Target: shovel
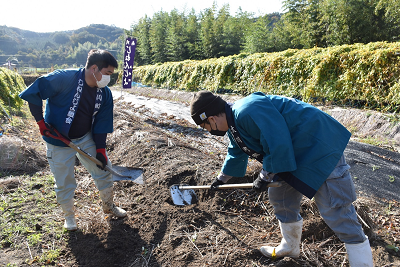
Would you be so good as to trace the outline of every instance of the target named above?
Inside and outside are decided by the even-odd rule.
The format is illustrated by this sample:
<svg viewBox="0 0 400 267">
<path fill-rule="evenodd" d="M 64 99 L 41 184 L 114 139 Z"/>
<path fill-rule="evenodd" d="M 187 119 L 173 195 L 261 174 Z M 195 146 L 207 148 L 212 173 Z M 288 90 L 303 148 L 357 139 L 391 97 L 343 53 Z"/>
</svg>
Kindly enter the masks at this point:
<svg viewBox="0 0 400 267">
<path fill-rule="evenodd" d="M 173 202 L 176 205 L 182 206 L 189 205 L 197 203 L 197 197 L 193 189 L 211 189 L 211 185 L 189 186 L 191 185 L 174 185 L 170 187 L 170 191 Z M 246 189 L 253 188 L 253 183 L 244 183 L 242 184 L 226 184 L 217 186 L 218 189 L 238 189 L 236 188 Z M 277 187 L 281 186 L 281 182 L 272 182 L 267 185 L 269 187 Z"/>
<path fill-rule="evenodd" d="M 132 181 L 139 184 L 144 184 L 143 175 L 143 170 L 140 168 L 132 168 L 116 166 L 112 166 L 112 168 L 106 165 L 104 169 L 108 171 L 112 174 L 113 181 L 128 180 Z M 78 146 L 73 143 L 68 139 L 61 135 L 55 128 L 51 127 L 53 132 L 47 131 L 45 131 L 45 135 L 47 136 L 61 141 L 76 151 L 83 156 L 87 158 L 97 165 L 102 166 L 104 165 L 96 158 L 92 156 L 88 153 L 84 151 Z M 56 135 L 53 134 L 54 131 Z"/>
</svg>

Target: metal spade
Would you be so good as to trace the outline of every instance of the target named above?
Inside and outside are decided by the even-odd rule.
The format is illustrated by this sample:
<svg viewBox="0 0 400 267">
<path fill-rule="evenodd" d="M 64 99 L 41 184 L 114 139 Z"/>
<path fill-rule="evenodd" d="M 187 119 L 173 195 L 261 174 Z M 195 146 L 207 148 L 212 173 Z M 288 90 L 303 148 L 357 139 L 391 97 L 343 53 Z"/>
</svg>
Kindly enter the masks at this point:
<svg viewBox="0 0 400 267">
<path fill-rule="evenodd" d="M 175 205 L 183 206 L 188 205 L 194 204 L 198 202 L 198 200 L 194 189 L 211 189 L 211 185 L 189 186 L 191 185 L 172 185 L 170 188 L 171 197 Z M 246 189 L 253 188 L 253 183 L 244 183 L 242 184 L 226 184 L 218 186 L 218 189 L 235 189 L 239 188 Z M 268 184 L 268 187 L 277 187 L 281 186 L 281 182 L 272 182 Z"/>
<path fill-rule="evenodd" d="M 112 165 L 111 169 L 107 165 L 105 169 L 111 172 L 113 176 L 113 181 L 129 180 L 134 182 L 138 184 L 144 184 L 143 169 L 141 168 L 135 168 Z"/>
</svg>

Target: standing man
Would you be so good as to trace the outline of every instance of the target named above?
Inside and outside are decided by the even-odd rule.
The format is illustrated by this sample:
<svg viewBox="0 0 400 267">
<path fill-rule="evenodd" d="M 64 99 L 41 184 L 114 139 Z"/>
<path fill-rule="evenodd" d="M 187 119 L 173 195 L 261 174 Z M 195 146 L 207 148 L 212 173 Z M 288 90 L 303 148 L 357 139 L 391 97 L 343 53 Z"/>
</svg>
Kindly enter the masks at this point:
<svg viewBox="0 0 400 267">
<path fill-rule="evenodd" d="M 27 101 L 31 112 L 38 124 L 40 131 L 47 146 L 47 157 L 50 167 L 55 179 L 55 189 L 57 201 L 61 206 L 65 217 L 64 227 L 68 230 L 73 231 L 77 229 L 74 210 L 74 193 L 77 185 L 74 175 L 75 155 L 79 159 L 94 179 L 95 184 L 99 191 L 102 202 L 103 211 L 118 217 L 126 217 L 126 211 L 116 206 L 113 202 L 113 185 L 112 174 L 102 168 L 111 162 L 107 159 L 106 144 L 107 133 L 113 132 L 113 100 L 111 91 L 107 86 L 110 81 L 110 76 L 118 66 L 116 59 L 108 51 L 94 49 L 89 52 L 85 68 L 62 70 L 57 70 L 39 78 L 20 94 L 21 98 Z M 103 166 L 98 166 L 59 140 L 54 139 L 45 135 L 47 131 L 52 132 L 51 125 L 64 136 L 69 138 L 73 143 L 102 162 Z M 43 118 L 42 100 L 46 100 L 45 114 Z"/>
<path fill-rule="evenodd" d="M 249 156 L 262 163 L 263 168 L 253 185 L 257 192 L 268 190 L 269 198 L 279 222 L 282 238 L 280 245 L 276 247 L 263 246 L 259 249 L 266 257 L 272 257 L 274 249 L 277 257 L 299 257 L 303 220 L 300 214 L 300 205 L 302 197 L 314 198 L 323 219 L 346 246 L 349 262 L 351 267 L 373 266 L 372 254 L 369 242 L 359 222 L 352 202 L 356 200 L 355 189 L 343 154 L 351 135 L 349 131 L 329 115 L 308 104 L 292 98 L 264 94 L 260 92 L 254 93 L 237 101 L 232 105 L 227 103 L 221 98 L 207 91 L 200 91 L 195 94 L 191 103 L 191 115 L 196 124 L 201 126 L 212 134 L 222 136 L 227 132 L 230 140 L 226 157 L 221 171 L 212 184 L 212 189 L 217 189 L 217 186 L 226 183 L 232 176 L 241 177 L 245 175 Z M 283 182 L 281 187 L 267 187 L 268 183 L 277 180 Z"/>
</svg>

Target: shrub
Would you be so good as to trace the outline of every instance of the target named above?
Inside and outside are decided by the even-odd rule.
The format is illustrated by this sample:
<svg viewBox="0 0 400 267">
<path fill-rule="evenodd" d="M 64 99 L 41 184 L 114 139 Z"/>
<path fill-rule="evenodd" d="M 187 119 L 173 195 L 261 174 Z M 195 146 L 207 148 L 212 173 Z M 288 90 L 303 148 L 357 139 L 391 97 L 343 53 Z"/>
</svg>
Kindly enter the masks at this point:
<svg viewBox="0 0 400 267">
<path fill-rule="evenodd" d="M 199 61 L 168 62 L 163 64 L 134 67 L 133 72 L 133 79 L 146 85 L 164 88 L 174 88 L 192 91 L 204 89 L 216 92 L 235 92 L 243 95 L 247 95 L 256 91 L 261 91 L 267 94 L 276 94 L 299 98 L 305 101 L 318 100 L 357 104 L 366 107 L 382 110 L 398 110 L 400 105 L 399 83 L 400 71 L 400 42 L 389 43 L 385 42 L 375 42 L 377 43 L 345 45 L 326 48 L 294 49 L 273 53 L 266 53 L 244 54 Z"/>
<path fill-rule="evenodd" d="M 12 110 L 19 110 L 23 104 L 23 100 L 18 96 L 20 92 L 26 88 L 23 78 L 17 73 L 8 69 L 0 67 L 0 105 L 6 110 L 8 109 L 5 107 L 11 107 Z M 8 111 L 11 112 L 11 110 Z"/>
</svg>

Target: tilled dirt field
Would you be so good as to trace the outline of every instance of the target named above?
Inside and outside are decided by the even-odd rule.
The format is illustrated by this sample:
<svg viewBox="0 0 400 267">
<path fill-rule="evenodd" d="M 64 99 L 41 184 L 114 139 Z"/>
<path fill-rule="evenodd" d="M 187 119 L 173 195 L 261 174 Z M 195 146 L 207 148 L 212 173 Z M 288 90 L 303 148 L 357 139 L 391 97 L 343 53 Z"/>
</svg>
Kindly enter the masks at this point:
<svg viewBox="0 0 400 267">
<path fill-rule="evenodd" d="M 165 114 L 157 117 L 148 116 L 149 110 L 116 99 L 114 111 L 114 133 L 108 136 L 108 148 L 110 159 L 116 166 L 143 167 L 146 185 L 139 185 L 131 181 L 114 182 L 116 203 L 128 211 L 128 217 L 120 219 L 105 216 L 101 210 L 98 192 L 91 178 L 83 167 L 78 164 L 76 171 L 78 187 L 75 198 L 78 231 L 67 233 L 62 241 L 57 243 L 61 251 L 61 257 L 48 265 L 65 266 L 232 266 L 348 266 L 344 246 L 322 220 L 313 202 L 304 198 L 301 211 L 304 221 L 300 258 L 271 260 L 263 256 L 258 250 L 262 244 L 278 244 L 281 238 L 277 219 L 265 193 L 259 194 L 252 190 L 222 190 L 215 193 L 205 190 L 197 190 L 198 203 L 186 206 L 173 205 L 169 188 L 175 184 L 188 184 L 193 185 L 210 184 L 220 168 L 226 153 L 226 144 L 223 138 L 216 138 L 186 122 Z M 366 198 L 357 200 L 356 206 L 372 247 L 375 266 L 400 266 L 400 252 L 387 248 L 387 244 L 400 246 L 399 227 L 399 204 L 392 202 L 392 210 L 398 210 L 389 214 L 381 202 Z M 31 123 L 30 131 L 11 131 L 7 138 L 15 137 L 23 140 L 26 152 L 31 152 L 24 167 L 45 173 L 50 173 L 45 158 L 44 145 L 37 146 L 40 139 L 35 123 Z M 9 262 L 18 262 L 17 266 L 42 266 L 34 261 L 26 263 L 25 259 L 41 253 L 41 247 L 27 249 L 21 245 L 20 249 L 10 247 L 2 248 L 0 264 L 5 266 Z M 232 183 L 253 182 L 262 166 L 251 160 L 245 178 L 232 178 Z M 52 214 L 43 214 L 43 222 L 54 220 L 63 222 L 59 206 Z M 19 178 L 22 174 L 20 170 L 0 179 Z M 7 195 L 7 185 L 3 185 L 2 196 Z M 55 237 L 43 236 L 43 243 Z M 29 213 L 30 206 L 20 207 Z M 48 200 L 55 203 L 55 197 Z"/>
</svg>

